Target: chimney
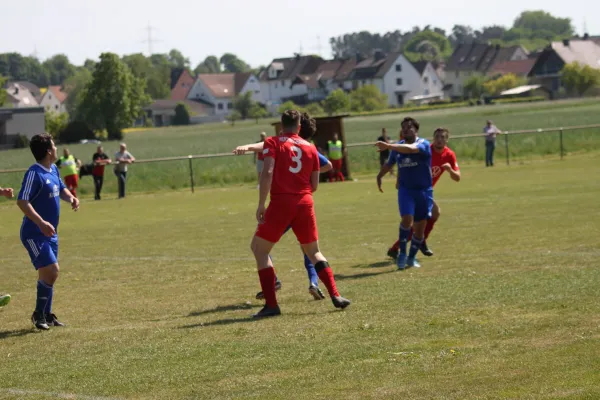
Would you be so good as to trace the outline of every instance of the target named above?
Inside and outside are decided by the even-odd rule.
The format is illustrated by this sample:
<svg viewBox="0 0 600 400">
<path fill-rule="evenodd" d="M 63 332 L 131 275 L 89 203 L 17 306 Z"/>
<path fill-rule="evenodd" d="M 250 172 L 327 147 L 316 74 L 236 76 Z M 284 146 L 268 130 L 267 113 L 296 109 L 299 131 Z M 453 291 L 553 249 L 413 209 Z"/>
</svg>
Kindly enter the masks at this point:
<svg viewBox="0 0 600 400">
<path fill-rule="evenodd" d="M 374 52 L 374 57 L 375 61 L 379 61 L 386 58 L 384 57 L 386 57 L 384 52 L 380 49 L 375 49 Z"/>
<path fill-rule="evenodd" d="M 15 85 L 15 87 L 14 94 L 18 94 L 19 93 L 19 89 L 18 86 Z"/>
<path fill-rule="evenodd" d="M 569 39 L 564 39 L 563 41 L 563 45 L 566 47 L 568 47 L 570 43 Z"/>
</svg>

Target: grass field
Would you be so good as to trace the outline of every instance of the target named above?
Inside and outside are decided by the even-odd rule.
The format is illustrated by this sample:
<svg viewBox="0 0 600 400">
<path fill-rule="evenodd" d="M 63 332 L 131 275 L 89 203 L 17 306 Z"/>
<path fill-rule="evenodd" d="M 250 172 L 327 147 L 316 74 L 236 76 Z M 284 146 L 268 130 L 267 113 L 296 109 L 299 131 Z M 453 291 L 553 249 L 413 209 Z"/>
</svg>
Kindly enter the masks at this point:
<svg viewBox="0 0 600 400">
<path fill-rule="evenodd" d="M 264 399 L 501 399 L 600 399 L 600 305 L 599 301 L 600 209 L 599 152 L 560 160 L 486 169 L 473 165 L 463 167 L 463 180 L 457 185 L 444 176 L 435 191 L 443 214 L 429 242 L 436 256 L 422 260 L 422 269 L 398 272 L 384 255 L 397 232 L 398 220 L 392 178 L 384 181 L 385 194 L 378 193 L 372 175 L 361 175 L 356 182 L 323 185 L 315 195 L 322 249 L 334 269 L 341 293 L 354 302 L 346 311 L 336 311 L 329 301 L 310 301 L 301 255 L 291 235 L 283 239 L 272 254 L 283 285 L 279 295 L 283 316 L 256 322 L 248 317 L 262 305 L 253 297 L 260 288 L 248 244 L 255 227 L 254 216 L 257 192 L 251 185 L 186 192 L 169 192 L 131 196 L 124 200 L 84 201 L 78 214 L 64 208 L 61 226 L 61 276 L 56 288 L 54 310 L 70 327 L 43 332 L 33 331 L 28 320 L 34 305 L 36 275 L 18 238 L 20 215 L 15 205 L 0 204 L 1 290 L 11 292 L 14 302 L 0 310 L 0 399 L 59 398 L 84 399 L 112 398 L 203 399 L 259 398 Z"/>
<path fill-rule="evenodd" d="M 600 123 L 600 102 L 597 98 L 532 104 L 501 105 L 421 112 L 413 114 L 421 123 L 421 135 L 429 138 L 436 127 L 447 126 L 454 135 L 480 133 L 486 120 L 491 118 L 503 130 L 517 130 L 579 125 Z M 257 125 L 253 122 L 239 123 L 233 127 L 228 124 L 197 125 L 183 128 L 169 128 L 130 132 L 125 136 L 130 150 L 138 159 L 230 152 L 236 145 L 257 141 L 260 130 L 275 133 L 267 120 Z M 190 185 L 188 160 L 135 165 L 131 169 L 128 186 L 131 192 L 153 192 L 164 189 L 181 189 Z M 254 181 L 256 177 L 251 157 L 226 157 L 192 161 L 196 185 L 217 186 Z M 520 163 L 551 156 L 556 157 L 559 153 L 558 133 L 511 136 L 509 140 L 509 151 L 512 162 Z M 387 127 L 390 136 L 396 137 L 403 114 L 349 118 L 345 123 L 346 138 L 348 143 L 369 142 L 378 138 L 381 127 Z M 566 132 L 564 136 L 565 149 L 570 154 L 596 150 L 600 150 L 600 129 Z M 482 162 L 485 151 L 483 138 L 453 139 L 450 144 L 462 162 Z M 350 148 L 351 173 L 371 173 L 379 168 L 378 157 L 373 148 L 369 147 Z M 0 169 L 27 168 L 31 163 L 31 153 L 27 149 L 0 152 Z M 84 160 L 90 160 L 97 146 L 89 144 L 69 146 L 75 155 Z M 0 174 L 0 184 L 19 186 L 24 173 Z M 87 198 L 93 197 L 93 184 L 90 177 L 84 177 L 81 192 Z M 106 192 L 116 193 L 116 179 L 109 170 L 106 179 Z M 497 147 L 496 156 L 498 162 L 505 162 L 504 141 L 500 140 Z M 118 143 L 110 142 L 105 144 L 105 150 L 112 156 L 117 149 Z"/>
</svg>

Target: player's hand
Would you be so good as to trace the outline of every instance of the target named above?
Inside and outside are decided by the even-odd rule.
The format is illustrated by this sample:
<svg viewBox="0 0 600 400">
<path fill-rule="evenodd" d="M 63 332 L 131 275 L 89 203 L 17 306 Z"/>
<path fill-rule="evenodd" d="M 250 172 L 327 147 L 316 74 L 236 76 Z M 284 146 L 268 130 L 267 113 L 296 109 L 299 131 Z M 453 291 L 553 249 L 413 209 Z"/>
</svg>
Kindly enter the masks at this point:
<svg viewBox="0 0 600 400">
<path fill-rule="evenodd" d="M 256 212 L 256 217 L 259 224 L 265 223 L 264 222 L 264 218 L 266 210 L 265 206 L 263 205 L 259 205 Z"/>
<path fill-rule="evenodd" d="M 375 145 L 378 149 L 378 152 L 381 152 L 389 149 L 389 144 L 385 142 L 381 141 L 377 141 Z"/>
<path fill-rule="evenodd" d="M 449 172 L 452 168 L 450 164 L 448 163 L 446 163 L 442 165 L 442 167 L 445 171 Z"/>
<path fill-rule="evenodd" d="M 71 200 L 71 206 L 73 210 L 74 211 L 78 211 L 79 207 L 79 199 L 75 197 L 72 197 Z"/>
<path fill-rule="evenodd" d="M 244 155 L 248 151 L 248 147 L 246 146 L 238 146 L 233 150 L 233 154 L 238 155 Z"/>
<path fill-rule="evenodd" d="M 55 229 L 51 224 L 46 221 L 42 221 L 38 226 L 42 233 L 47 237 L 53 237 L 56 233 Z"/>
<path fill-rule="evenodd" d="M 377 185 L 380 192 L 383 193 L 382 186 L 382 178 L 379 174 L 377 177 Z"/>
<path fill-rule="evenodd" d="M 14 197 L 14 193 L 12 188 L 7 188 L 3 189 L 0 189 L 0 196 L 3 196 L 10 199 Z"/>
</svg>

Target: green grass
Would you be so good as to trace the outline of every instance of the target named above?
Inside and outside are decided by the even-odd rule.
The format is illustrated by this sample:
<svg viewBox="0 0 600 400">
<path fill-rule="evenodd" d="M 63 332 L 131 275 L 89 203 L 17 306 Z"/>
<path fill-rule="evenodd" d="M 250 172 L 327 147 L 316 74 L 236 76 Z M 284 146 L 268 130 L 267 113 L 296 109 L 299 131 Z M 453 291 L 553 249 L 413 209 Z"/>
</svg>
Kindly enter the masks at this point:
<svg viewBox="0 0 600 400">
<path fill-rule="evenodd" d="M 16 399 L 91 396 L 134 399 L 229 398 L 450 399 L 595 399 L 600 397 L 600 305 L 598 301 L 600 216 L 599 152 L 557 160 L 490 169 L 468 164 L 458 185 L 443 177 L 435 192 L 443 214 L 429 242 L 436 256 L 422 260 L 422 269 L 397 272 L 384 255 L 397 233 L 398 217 L 392 178 L 384 182 L 385 194 L 378 193 L 372 174 L 359 176 L 356 182 L 322 185 L 315 197 L 322 247 L 336 274 L 339 290 L 354 302 L 346 311 L 336 311 L 329 301 L 310 301 L 301 255 L 292 235 L 287 235 L 272 253 L 283 287 L 279 295 L 283 316 L 271 320 L 251 321 L 248 316 L 261 305 L 253 296 L 260 289 L 249 245 L 255 226 L 256 189 L 250 185 L 220 189 L 135 195 L 124 200 L 84 201 L 78 214 L 64 208 L 61 226 L 61 276 L 56 286 L 55 311 L 70 327 L 35 333 L 27 320 L 34 305 L 36 276 L 18 236 L 21 215 L 14 204 L 0 204 L 0 239 L 2 243 L 1 289 L 14 295 L 10 305 L 0 309 L 0 399 Z"/>
<path fill-rule="evenodd" d="M 454 135 L 480 133 L 486 120 L 491 118 L 503 130 L 518 130 L 600 123 L 600 102 L 596 99 L 581 100 L 509 105 L 499 105 L 419 112 L 413 114 L 421 123 L 422 136 L 429 138 L 436 127 L 443 126 L 448 127 Z M 126 137 L 130 151 L 139 159 L 218 153 L 229 152 L 237 145 L 256 141 L 261 130 L 274 135 L 274 129 L 266 120 L 257 125 L 252 121 L 239 123 L 233 127 L 228 124 L 198 125 L 180 128 L 168 128 L 131 132 Z M 188 188 L 190 184 L 188 160 L 133 165 L 127 189 L 134 192 L 155 192 L 161 190 Z M 193 161 L 195 185 L 216 186 L 255 181 L 256 176 L 251 156 L 203 159 Z M 514 162 L 523 162 L 551 156 L 556 157 L 559 153 L 558 133 L 511 136 L 509 140 L 510 159 Z M 387 127 L 390 136 L 396 137 L 401 119 L 407 115 L 401 114 L 350 118 L 344 123 L 347 143 L 373 142 L 379 136 L 381 127 Z M 570 154 L 600 149 L 600 129 L 583 131 L 571 131 L 564 134 L 565 149 Z M 453 139 L 450 144 L 461 162 L 480 162 L 484 157 L 485 151 L 483 138 Z M 378 157 L 373 147 L 368 146 L 350 148 L 351 173 L 371 173 L 379 168 Z M 28 149 L 0 152 L 0 169 L 27 168 L 31 163 L 31 156 Z M 91 160 L 91 156 L 95 151 L 95 145 L 69 145 L 72 153 L 84 160 Z M 20 186 L 23 173 L 0 174 L 1 185 Z M 83 177 L 81 191 L 84 197 L 92 197 L 93 187 L 91 177 Z M 116 179 L 108 169 L 106 180 L 106 192 L 116 193 Z M 496 157 L 499 162 L 505 162 L 505 144 L 501 139 L 496 150 Z M 107 142 L 104 149 L 111 155 L 117 150 L 117 143 Z"/>
</svg>

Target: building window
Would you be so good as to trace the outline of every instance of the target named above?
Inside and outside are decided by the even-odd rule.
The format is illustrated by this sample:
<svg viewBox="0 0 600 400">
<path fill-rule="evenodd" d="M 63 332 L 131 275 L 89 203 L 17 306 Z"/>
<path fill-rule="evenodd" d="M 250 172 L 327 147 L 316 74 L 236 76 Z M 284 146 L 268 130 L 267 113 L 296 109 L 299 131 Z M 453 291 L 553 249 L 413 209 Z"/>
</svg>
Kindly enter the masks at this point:
<svg viewBox="0 0 600 400">
<path fill-rule="evenodd" d="M 55 110 L 58 110 L 59 106 L 57 105 L 55 105 Z"/>
<path fill-rule="evenodd" d="M 426 76 L 423 78 L 423 81 L 426 85 L 428 82 L 428 77 Z"/>
<path fill-rule="evenodd" d="M 218 103 L 217 107 L 219 111 L 220 110 L 223 110 L 223 103 Z"/>
<path fill-rule="evenodd" d="M 395 66 L 396 72 L 401 72 L 402 70 L 402 65 L 400 64 L 398 64 Z"/>
<path fill-rule="evenodd" d="M 253 92 L 256 94 L 260 94 L 260 91 L 257 90 Z"/>
<path fill-rule="evenodd" d="M 397 86 L 401 86 L 403 83 L 402 78 L 397 78 L 396 81 Z"/>
<path fill-rule="evenodd" d="M 233 107 L 233 105 L 230 101 L 227 105 L 228 110 L 231 110 Z"/>
</svg>

